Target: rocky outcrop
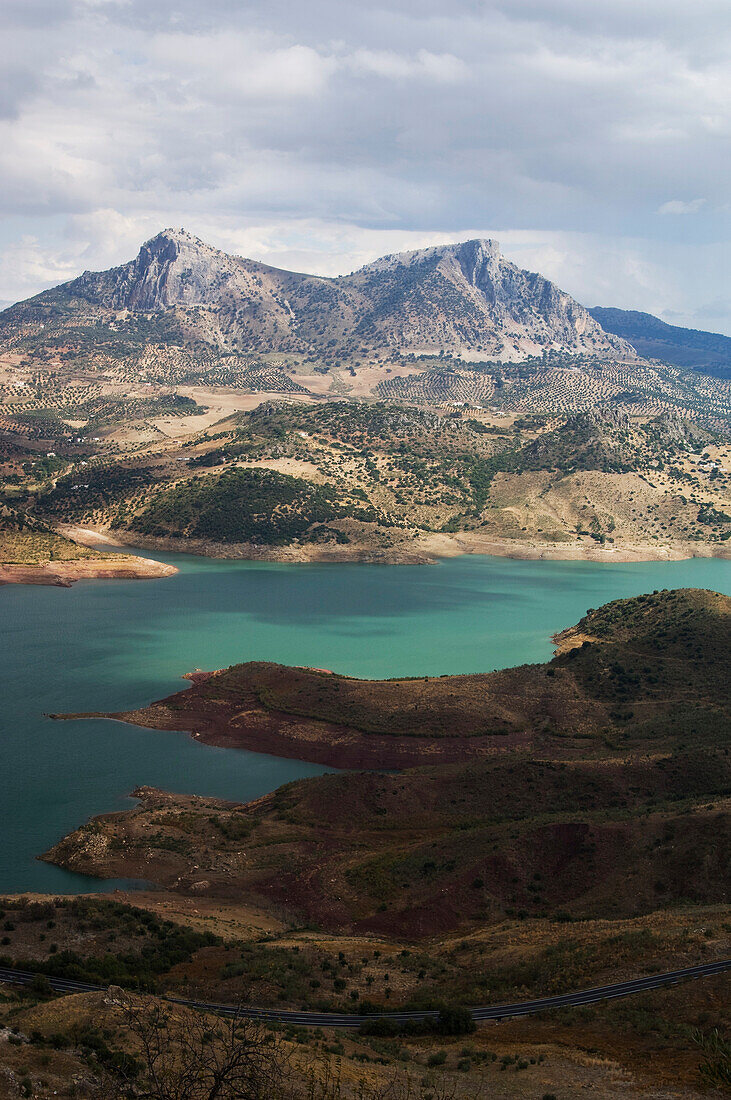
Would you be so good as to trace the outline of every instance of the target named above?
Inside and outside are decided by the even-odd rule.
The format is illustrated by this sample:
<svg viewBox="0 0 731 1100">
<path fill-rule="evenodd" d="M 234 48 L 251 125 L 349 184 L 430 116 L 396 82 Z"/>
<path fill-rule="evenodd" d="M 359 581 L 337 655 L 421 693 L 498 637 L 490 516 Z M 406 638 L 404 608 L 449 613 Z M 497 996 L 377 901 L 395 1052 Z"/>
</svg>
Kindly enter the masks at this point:
<svg viewBox="0 0 731 1100">
<path fill-rule="evenodd" d="M 696 447 L 700 448 L 715 440 L 714 434 L 675 412 L 666 412 L 655 418 L 648 423 L 647 428 L 657 443 L 676 450 L 680 448 Z"/>
<path fill-rule="evenodd" d="M 67 286 L 69 291 L 96 304 L 116 309 L 154 311 L 172 308 L 219 304 L 228 300 L 232 302 L 251 293 L 252 265 L 245 261 L 218 251 L 183 230 L 165 230 L 144 244 L 134 260 L 110 271 L 98 273 L 86 272 Z"/>
</svg>

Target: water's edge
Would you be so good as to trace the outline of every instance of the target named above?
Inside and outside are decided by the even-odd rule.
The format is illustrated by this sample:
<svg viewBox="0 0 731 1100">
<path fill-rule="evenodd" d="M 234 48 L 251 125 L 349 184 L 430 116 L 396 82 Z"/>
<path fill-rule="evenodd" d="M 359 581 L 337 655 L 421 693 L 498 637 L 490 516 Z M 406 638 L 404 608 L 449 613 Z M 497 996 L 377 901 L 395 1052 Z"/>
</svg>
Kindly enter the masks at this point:
<svg viewBox="0 0 731 1100">
<path fill-rule="evenodd" d="M 3 694 L 0 723 L 0 892 L 88 892 L 103 885 L 38 862 L 35 857 L 91 816 L 131 806 L 128 792 L 143 785 L 245 801 L 260 796 L 287 781 L 321 773 L 326 769 L 264 754 L 203 746 L 185 734 L 151 731 L 102 720 L 53 723 L 43 713 L 128 710 L 164 697 L 185 686 L 180 677 L 194 668 L 219 668 L 249 658 L 315 666 L 366 678 L 482 671 L 550 658 L 552 636 L 607 600 L 661 588 L 693 586 L 731 592 L 731 566 L 722 559 L 612 564 L 528 561 L 472 555 L 443 560 L 427 570 L 417 566 L 304 564 L 297 567 L 265 562 L 227 561 L 166 553 L 162 559 L 180 570 L 175 576 L 135 583 L 123 580 L 81 581 L 72 588 L 5 586 L 0 591 L 0 635 L 3 659 Z"/>
</svg>

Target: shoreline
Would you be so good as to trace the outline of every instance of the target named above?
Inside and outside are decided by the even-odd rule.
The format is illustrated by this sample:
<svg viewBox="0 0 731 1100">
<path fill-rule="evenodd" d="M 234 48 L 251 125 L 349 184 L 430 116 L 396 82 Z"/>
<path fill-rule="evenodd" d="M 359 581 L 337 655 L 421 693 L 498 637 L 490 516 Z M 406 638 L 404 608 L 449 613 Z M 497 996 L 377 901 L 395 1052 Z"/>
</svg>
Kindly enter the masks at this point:
<svg viewBox="0 0 731 1100">
<path fill-rule="evenodd" d="M 202 743 L 304 761 L 338 769 L 361 770 L 398 769 L 492 757 L 506 753 L 537 754 L 548 748 L 556 759 L 566 758 L 576 747 L 564 730 L 574 728 L 576 738 L 606 733 L 614 718 L 601 692 L 593 695 L 581 677 L 577 677 L 573 660 L 586 648 L 603 648 L 607 642 L 602 629 L 592 629 L 596 612 L 590 610 L 578 623 L 551 633 L 554 656 L 540 663 L 467 674 L 375 679 L 336 674 L 324 669 L 252 660 L 216 670 L 195 669 L 182 675 L 187 687 L 141 706 L 117 711 L 79 711 L 48 714 L 52 720 L 106 719 L 152 730 L 181 732 Z M 708 607 L 725 606 L 729 598 L 706 590 L 682 589 L 654 594 L 660 606 L 678 599 Z M 634 606 L 633 598 L 616 603 Z"/>
<path fill-rule="evenodd" d="M 365 734 L 354 728 L 316 719 L 297 721 L 297 716 L 270 711 L 252 712 L 244 727 L 230 725 L 231 711 L 213 717 L 198 710 L 175 712 L 163 700 L 134 711 L 114 712 L 49 713 L 47 717 L 55 721 L 106 720 L 154 731 L 178 733 L 202 744 L 314 764 L 340 771 L 399 771 L 420 766 L 457 764 L 467 759 L 480 760 L 509 752 L 522 751 L 528 753 L 535 741 L 535 735 L 530 731 L 470 738 L 436 738 L 409 736 L 400 739 L 386 734 Z"/>
<path fill-rule="evenodd" d="M 315 823 L 304 846 L 291 850 L 293 867 L 308 856 L 305 891 L 337 881 L 321 864 L 336 825 L 342 822 L 337 871 L 345 885 L 353 849 L 358 853 L 363 837 L 375 838 L 373 860 L 390 858 L 383 822 L 400 807 L 415 831 L 403 851 L 424 851 L 435 827 L 446 829 L 442 862 L 489 827 L 501 797 L 512 814 L 515 776 L 528 769 L 519 789 L 536 818 L 524 835 L 525 849 L 564 853 L 566 845 L 583 869 L 586 864 L 584 839 L 599 791 L 600 853 L 623 850 L 626 797 L 635 792 L 637 829 L 629 846 L 642 859 L 649 806 L 662 830 L 670 804 L 666 767 L 686 745 L 670 720 L 680 707 L 693 715 L 702 706 L 719 711 L 706 732 L 708 747 L 722 760 L 725 697 L 715 693 L 723 675 L 731 598 L 704 590 L 682 589 L 612 601 L 551 636 L 558 653 L 548 661 L 483 673 L 376 680 L 335 674 L 323 669 L 258 662 L 187 672 L 185 689 L 132 711 L 49 714 L 52 719 L 106 718 L 145 728 L 185 732 L 204 743 L 329 764 L 348 772 L 291 783 L 245 802 L 142 785 L 131 791 L 139 806 L 94 816 L 39 856 L 40 860 L 92 877 L 137 879 L 186 896 L 254 900 L 267 896 L 277 908 L 302 899 L 297 869 L 283 885 L 278 864 L 270 864 L 269 843 L 289 842 L 291 827 Z M 346 919 L 373 932 L 390 919 L 396 927 L 424 928 L 426 907 L 405 882 L 402 909 L 394 906 L 391 919 L 369 904 L 370 855 L 363 887 Z M 641 664 L 647 679 L 633 678 L 623 703 L 631 712 L 615 714 L 596 675 L 623 665 L 628 658 Z M 342 900 L 337 886 L 321 911 L 292 908 L 298 919 L 328 920 Z M 491 835 L 484 843 L 479 865 L 495 868 L 496 882 L 512 872 L 497 858 Z M 668 663 L 662 642 L 680 623 L 690 634 Z M 720 784 L 698 799 L 698 809 L 718 815 L 725 790 Z M 167 842 L 158 825 L 199 836 L 198 848 Z M 478 865 L 470 854 L 460 885 L 471 904 L 471 883 Z M 697 827 L 711 845 L 720 819 L 707 816 Z M 688 749 L 690 792 L 697 779 Z M 261 810 L 261 831 L 250 841 L 250 833 Z M 522 811 L 509 818 L 512 827 L 527 816 Z M 210 825 L 219 812 L 225 828 Z M 626 766 L 635 777 L 621 781 Z M 367 827 L 354 832 L 353 819 Z"/>
<path fill-rule="evenodd" d="M 470 532 L 455 534 L 434 533 L 389 547 L 376 547 L 355 543 L 348 545 L 307 544 L 280 547 L 247 543 L 226 544 L 194 539 L 146 537 L 120 531 L 111 535 L 106 531 L 74 526 L 58 527 L 61 533 L 81 544 L 95 548 L 122 545 L 141 550 L 186 554 L 220 560 L 240 560 L 295 564 L 312 563 L 406 565 L 434 564 L 439 560 L 471 554 L 510 558 L 516 560 L 585 561 L 600 563 L 620 563 L 688 560 L 694 558 L 714 558 L 731 561 L 731 544 L 679 542 L 655 546 L 644 543 L 622 543 L 611 546 L 599 546 L 594 541 L 562 543 L 507 539 Z"/>
<path fill-rule="evenodd" d="M 164 698 L 132 710 L 113 712 L 96 711 L 47 714 L 53 721 L 106 720 L 154 731 L 177 732 L 203 744 L 317 764 L 346 771 L 393 769 L 398 771 L 418 766 L 459 763 L 467 759 L 479 760 L 510 752 L 531 752 L 541 741 L 540 735 L 530 728 L 466 737 L 458 735 L 438 738 L 410 734 L 398 737 L 385 733 L 375 733 L 329 719 L 269 708 L 253 692 L 232 705 L 222 704 L 212 707 L 199 699 L 197 690 L 229 669 L 196 670 L 181 674 L 190 686 Z M 597 639 L 575 624 L 550 635 L 556 658 Z M 337 675 L 328 670 L 302 666 L 281 666 L 287 670 L 370 684 L 384 684 L 392 682 Z M 488 673 L 456 674 L 439 680 L 490 680 L 515 671 L 508 669 Z"/>
<path fill-rule="evenodd" d="M 68 588 L 80 580 L 114 579 L 141 580 L 164 578 L 178 573 L 177 566 L 131 555 L 120 555 L 113 558 L 108 555 L 100 558 L 85 558 L 26 564 L 0 563 L 0 586 L 16 584 L 51 586 Z"/>
</svg>

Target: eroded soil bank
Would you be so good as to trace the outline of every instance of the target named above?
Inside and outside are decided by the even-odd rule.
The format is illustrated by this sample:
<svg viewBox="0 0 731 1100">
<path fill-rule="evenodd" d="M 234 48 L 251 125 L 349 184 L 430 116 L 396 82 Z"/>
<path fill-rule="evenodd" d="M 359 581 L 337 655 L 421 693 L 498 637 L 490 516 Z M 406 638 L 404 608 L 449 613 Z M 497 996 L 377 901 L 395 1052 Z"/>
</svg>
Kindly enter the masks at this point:
<svg viewBox="0 0 731 1100">
<path fill-rule="evenodd" d="M 52 561 L 35 564 L 0 564 L 0 584 L 30 584 L 69 587 L 78 580 L 99 579 L 153 579 L 171 576 L 178 572 L 176 567 L 168 564 L 138 557 L 121 555 L 115 556 L 108 555 L 98 559 L 88 558 L 66 561 Z"/>
<path fill-rule="evenodd" d="M 731 559 L 731 545 L 690 541 L 668 541 L 661 544 L 637 541 L 601 545 L 592 539 L 576 539 L 569 542 L 555 542 L 492 537 L 476 532 L 453 534 L 434 533 L 415 539 L 397 541 L 391 547 L 372 542 L 315 544 L 311 543 L 276 546 L 247 543 L 222 543 L 198 539 L 158 538 L 73 526 L 60 529 L 80 544 L 90 546 L 121 544 L 152 551 L 191 554 L 225 560 L 244 560 L 295 563 L 317 562 L 416 565 L 467 554 L 480 554 L 524 560 L 611 562 L 678 561 L 695 557 Z"/>
</svg>

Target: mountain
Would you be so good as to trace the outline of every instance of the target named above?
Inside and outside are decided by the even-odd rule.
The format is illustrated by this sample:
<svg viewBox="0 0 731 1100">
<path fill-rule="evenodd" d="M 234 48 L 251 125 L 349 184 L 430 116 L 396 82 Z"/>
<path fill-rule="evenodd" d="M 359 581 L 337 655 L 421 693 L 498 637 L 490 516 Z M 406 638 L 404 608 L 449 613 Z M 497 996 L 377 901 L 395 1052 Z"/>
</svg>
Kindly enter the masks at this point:
<svg viewBox="0 0 731 1100">
<path fill-rule="evenodd" d="M 621 337 L 630 342 L 640 355 L 721 378 L 731 378 L 731 337 L 720 334 L 670 325 L 651 314 L 614 308 L 595 307 L 588 310 L 594 319 L 608 332 Z"/>
<path fill-rule="evenodd" d="M 501 256 L 497 241 L 475 240 L 463 243 L 397 254 L 375 261 L 346 278 L 348 292 L 362 303 L 355 333 L 365 341 L 399 346 L 402 351 L 422 354 L 442 350 L 466 359 L 520 359 L 550 350 L 598 354 L 612 359 L 635 358 L 632 348 L 603 332 L 582 306 L 543 277 L 520 269 Z"/>
<path fill-rule="evenodd" d="M 88 273 L 0 313 L 0 338 L 53 338 L 110 322 L 120 325 L 129 338 L 130 318 L 152 322 L 151 335 L 181 343 L 198 342 L 222 350 L 245 352 L 279 351 L 330 357 L 348 357 L 381 349 L 408 354 L 450 354 L 469 360 L 520 360 L 550 351 L 596 356 L 611 360 L 636 360 L 634 349 L 617 335 L 607 334 L 583 306 L 540 275 L 522 270 L 502 257 L 496 241 L 478 240 L 386 256 L 345 277 L 327 278 L 286 271 L 216 250 L 185 231 L 167 229 L 144 244 L 135 260 L 102 273 Z"/>
</svg>

